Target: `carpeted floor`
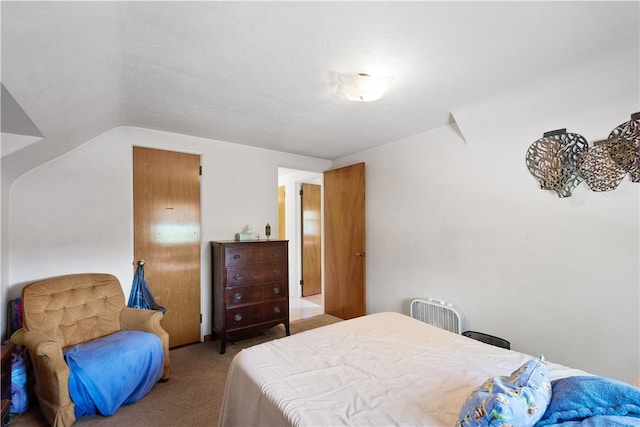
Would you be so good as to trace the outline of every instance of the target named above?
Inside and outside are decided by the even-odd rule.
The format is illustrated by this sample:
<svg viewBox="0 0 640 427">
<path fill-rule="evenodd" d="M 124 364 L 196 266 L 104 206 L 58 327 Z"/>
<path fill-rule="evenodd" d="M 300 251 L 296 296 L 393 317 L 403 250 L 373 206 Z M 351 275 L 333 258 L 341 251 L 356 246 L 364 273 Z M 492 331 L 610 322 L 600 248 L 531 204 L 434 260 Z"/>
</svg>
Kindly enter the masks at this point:
<svg viewBox="0 0 640 427">
<path fill-rule="evenodd" d="M 224 391 L 228 369 L 232 359 L 240 350 L 272 339 L 285 337 L 284 327 L 280 325 L 267 331 L 261 336 L 229 344 L 224 355 L 219 354 L 219 341 L 195 344 L 171 350 L 171 379 L 166 383 L 159 383 L 142 399 L 134 404 L 122 407 L 111 417 L 95 416 L 81 417 L 74 425 L 86 427 L 103 426 L 135 426 L 139 427 L 154 426 L 216 426 Z M 291 335 L 340 321 L 338 318 L 326 314 L 291 322 Z M 10 426 L 47 426 L 40 413 L 36 402 L 31 405 L 30 411 L 12 417 Z"/>
</svg>

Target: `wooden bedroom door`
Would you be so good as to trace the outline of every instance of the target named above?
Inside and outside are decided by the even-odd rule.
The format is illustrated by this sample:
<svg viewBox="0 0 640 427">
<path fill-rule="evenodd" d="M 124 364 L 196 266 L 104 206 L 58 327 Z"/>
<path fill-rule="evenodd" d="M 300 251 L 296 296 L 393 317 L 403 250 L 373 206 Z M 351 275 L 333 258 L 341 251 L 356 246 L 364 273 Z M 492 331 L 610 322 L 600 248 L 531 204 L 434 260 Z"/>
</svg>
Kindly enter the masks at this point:
<svg viewBox="0 0 640 427">
<path fill-rule="evenodd" d="M 145 278 L 158 304 L 167 308 L 161 324 L 168 333 L 170 348 L 200 341 L 200 288 L 200 156 L 196 155 L 138 147 L 133 148 L 134 260 L 145 260 Z"/>
<path fill-rule="evenodd" d="M 366 267 L 365 224 L 365 163 L 360 163 L 324 172 L 324 190 L 325 262 L 325 313 L 344 319 L 366 315 Z"/>
<path fill-rule="evenodd" d="M 321 221 L 321 185 L 303 183 L 301 190 L 301 205 L 302 257 L 302 297 L 321 294 L 321 234 L 322 230 Z"/>
</svg>

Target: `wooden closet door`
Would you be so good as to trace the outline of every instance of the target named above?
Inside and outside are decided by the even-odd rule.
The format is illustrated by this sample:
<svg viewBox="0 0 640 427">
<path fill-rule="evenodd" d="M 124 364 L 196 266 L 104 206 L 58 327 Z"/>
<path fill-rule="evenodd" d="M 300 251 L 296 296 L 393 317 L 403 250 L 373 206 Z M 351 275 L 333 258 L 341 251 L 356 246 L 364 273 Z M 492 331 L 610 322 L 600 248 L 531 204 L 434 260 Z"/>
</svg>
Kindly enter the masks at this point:
<svg viewBox="0 0 640 427">
<path fill-rule="evenodd" d="M 144 260 L 145 278 L 158 304 L 167 308 L 161 325 L 169 334 L 170 348 L 201 341 L 200 294 L 200 155 L 195 155 L 147 148 L 133 147 L 134 247 L 135 261 Z"/>
</svg>

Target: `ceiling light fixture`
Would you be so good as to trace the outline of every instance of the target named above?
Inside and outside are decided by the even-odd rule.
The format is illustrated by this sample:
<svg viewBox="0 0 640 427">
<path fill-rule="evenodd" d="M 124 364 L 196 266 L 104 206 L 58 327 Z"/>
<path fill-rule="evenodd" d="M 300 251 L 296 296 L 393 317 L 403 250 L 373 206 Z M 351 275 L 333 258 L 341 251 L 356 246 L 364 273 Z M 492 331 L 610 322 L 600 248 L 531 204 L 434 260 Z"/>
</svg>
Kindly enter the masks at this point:
<svg viewBox="0 0 640 427">
<path fill-rule="evenodd" d="M 371 76 L 365 73 L 360 73 L 356 75 L 339 75 L 338 94 L 350 100 L 363 102 L 374 101 L 381 98 L 388 88 L 392 78 L 388 77 Z"/>
</svg>

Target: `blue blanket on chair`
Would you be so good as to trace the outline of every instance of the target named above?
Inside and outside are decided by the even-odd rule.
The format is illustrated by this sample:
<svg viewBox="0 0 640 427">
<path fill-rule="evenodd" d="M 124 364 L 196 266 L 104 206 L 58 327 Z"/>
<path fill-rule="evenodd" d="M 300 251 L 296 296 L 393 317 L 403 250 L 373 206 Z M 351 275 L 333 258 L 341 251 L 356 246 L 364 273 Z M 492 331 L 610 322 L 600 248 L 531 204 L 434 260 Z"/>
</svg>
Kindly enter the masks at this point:
<svg viewBox="0 0 640 427">
<path fill-rule="evenodd" d="M 640 427 L 640 389 L 622 382 L 607 378 L 595 376 L 573 376 L 552 381 L 552 397 L 545 413 L 536 426 L 588 427 L 607 426 L 635 426 Z"/>
<path fill-rule="evenodd" d="M 72 347 L 64 351 L 65 359 L 70 368 L 69 389 L 71 398 L 74 403 L 76 417 L 99 414 L 108 416 L 114 414 L 120 406 L 136 402 L 144 396 L 161 377 L 163 371 L 164 357 L 161 340 L 155 334 L 139 331 L 121 331 L 98 339 Z"/>
</svg>

